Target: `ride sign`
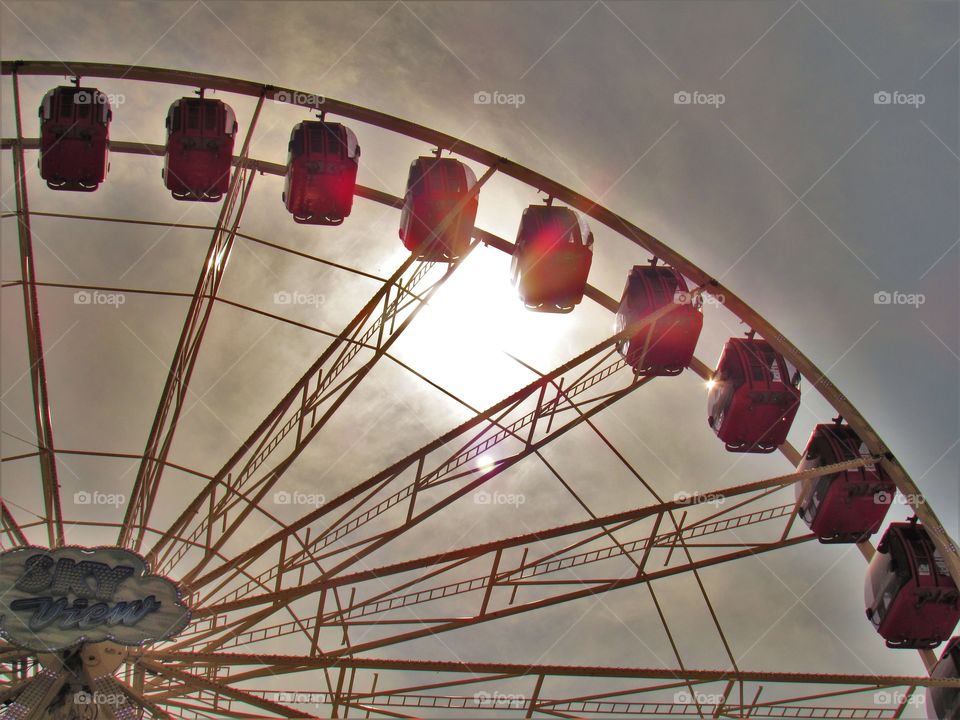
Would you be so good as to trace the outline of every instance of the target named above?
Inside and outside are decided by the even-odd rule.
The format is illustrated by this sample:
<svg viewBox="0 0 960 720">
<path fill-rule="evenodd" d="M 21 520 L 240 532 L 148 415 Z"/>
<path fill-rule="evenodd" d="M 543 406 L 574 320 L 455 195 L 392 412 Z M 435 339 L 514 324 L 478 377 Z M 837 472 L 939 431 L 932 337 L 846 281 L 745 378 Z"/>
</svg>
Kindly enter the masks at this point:
<svg viewBox="0 0 960 720">
<path fill-rule="evenodd" d="M 0 554 L 0 637 L 21 648 L 42 652 L 62 650 L 82 642 L 112 641 L 121 645 L 135 646 L 172 637 L 182 631 L 190 621 L 190 609 L 183 603 L 178 587 L 167 578 L 149 574 L 144 558 L 128 550 L 116 547 L 63 547 L 52 550 L 36 547 L 22 547 Z"/>
</svg>

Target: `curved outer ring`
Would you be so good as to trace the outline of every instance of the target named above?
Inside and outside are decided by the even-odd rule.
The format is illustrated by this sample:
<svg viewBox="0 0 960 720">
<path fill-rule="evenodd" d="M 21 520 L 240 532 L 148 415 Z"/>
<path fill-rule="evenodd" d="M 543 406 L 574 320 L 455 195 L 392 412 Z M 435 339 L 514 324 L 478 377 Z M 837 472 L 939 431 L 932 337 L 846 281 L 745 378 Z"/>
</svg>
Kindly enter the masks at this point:
<svg viewBox="0 0 960 720">
<path fill-rule="evenodd" d="M 567 187 L 515 162 L 460 139 L 409 121 L 364 107 L 316 94 L 245 80 L 208 74 L 167 69 L 104 63 L 45 61 L 3 61 L 0 65 L 1 74 L 61 76 L 93 77 L 152 82 L 210 89 L 316 109 L 316 99 L 321 98 L 324 111 L 404 135 L 443 149 L 455 148 L 457 154 L 487 166 L 570 205 L 651 253 L 714 295 L 723 294 L 725 306 L 793 363 L 805 377 L 850 425 L 888 473 L 919 519 L 928 529 L 935 544 L 945 559 L 954 581 L 960 586 L 960 551 L 912 479 L 869 423 L 820 369 L 772 325 L 728 288 L 656 238 L 614 212 Z M 120 143 L 110 143 L 116 150 Z M 600 302 L 611 310 L 608 302 Z"/>
</svg>

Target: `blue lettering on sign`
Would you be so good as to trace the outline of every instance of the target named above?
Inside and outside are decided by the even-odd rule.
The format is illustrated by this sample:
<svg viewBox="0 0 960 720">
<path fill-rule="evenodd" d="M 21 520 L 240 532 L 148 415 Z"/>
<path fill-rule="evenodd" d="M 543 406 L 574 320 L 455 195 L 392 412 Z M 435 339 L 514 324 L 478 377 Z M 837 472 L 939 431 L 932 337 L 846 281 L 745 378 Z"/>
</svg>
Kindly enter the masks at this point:
<svg viewBox="0 0 960 720">
<path fill-rule="evenodd" d="M 36 554 L 26 560 L 23 573 L 15 584 L 16 588 L 35 594 L 46 592 L 50 595 L 17 599 L 10 603 L 11 610 L 33 612 L 28 622 L 31 630 L 38 631 L 53 625 L 63 630 L 96 628 L 102 626 L 133 626 L 146 616 L 160 609 L 163 604 L 152 594 L 143 599 L 109 604 L 120 584 L 136 572 L 133 567 L 120 565 L 113 567 L 101 562 L 87 561 L 77 562 L 69 558 L 62 558 L 55 562 L 49 555 Z M 68 593 L 75 596 L 74 604 L 68 605 Z M 90 600 L 98 601 L 91 605 Z"/>
<path fill-rule="evenodd" d="M 88 548 L 73 546 L 50 549 L 26 546 L 0 552 L 0 639 L 20 648 L 43 653 L 60 651 L 82 643 L 109 641 L 128 646 L 140 646 L 177 636 L 189 623 L 192 611 L 183 601 L 177 584 L 164 576 L 151 574 L 143 556 L 120 547 Z"/>
<path fill-rule="evenodd" d="M 55 600 L 52 596 L 16 599 L 9 605 L 13 611 L 34 611 L 29 621 L 30 630 L 39 631 L 54 623 L 62 630 L 95 628 L 100 626 L 135 625 L 145 616 L 160 609 L 163 605 L 153 594 L 141 600 L 118 602 L 112 607 L 106 603 L 99 602 L 89 606 L 85 599 L 77 598 L 69 608 L 67 598 L 62 597 Z"/>
</svg>

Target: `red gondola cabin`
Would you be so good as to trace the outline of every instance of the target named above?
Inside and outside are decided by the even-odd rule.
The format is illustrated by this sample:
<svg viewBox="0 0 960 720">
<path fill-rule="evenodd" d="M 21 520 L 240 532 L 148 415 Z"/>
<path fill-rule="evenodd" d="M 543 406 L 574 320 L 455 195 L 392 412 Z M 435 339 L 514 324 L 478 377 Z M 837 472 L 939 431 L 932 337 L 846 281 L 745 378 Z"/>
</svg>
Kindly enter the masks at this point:
<svg viewBox="0 0 960 720">
<path fill-rule="evenodd" d="M 929 687 L 926 698 L 927 716 L 929 720 L 960 720 L 960 688 L 952 687 Z M 948 643 L 931 675 L 934 679 L 960 679 L 960 637 L 954 637 Z"/>
<path fill-rule="evenodd" d="M 703 324 L 700 296 L 691 299 L 685 279 L 675 269 L 665 266 L 634 266 L 628 277 L 621 299 L 615 326 L 616 333 L 634 327 L 655 312 L 668 306 L 672 309 L 656 321 L 640 328 L 618 343 L 618 349 L 637 374 L 647 376 L 676 376 L 690 364 Z"/>
<path fill-rule="evenodd" d="M 41 127 L 39 167 L 41 176 L 52 190 L 95 191 L 105 177 L 108 167 L 109 128 L 112 112 L 107 96 L 95 88 L 66 86 L 60 86 L 46 93 L 39 109 Z"/>
<path fill-rule="evenodd" d="M 866 614 L 889 647 L 927 649 L 935 647 L 950 637 L 960 618 L 960 594 L 948 570 L 945 560 L 936 549 L 925 528 L 915 522 L 891 523 L 884 535 L 869 566 L 865 586 Z"/>
<path fill-rule="evenodd" d="M 871 463 L 854 469 L 810 479 L 796 484 L 796 493 L 799 504 L 799 515 L 823 543 L 858 542 L 866 539 L 880 528 L 896 492 L 895 484 L 879 465 Z M 821 424 L 816 426 L 808 443 L 798 470 L 807 470 L 870 456 L 869 451 L 849 426 L 837 424 Z"/>
<path fill-rule="evenodd" d="M 512 279 L 526 307 L 531 310 L 545 312 L 568 313 L 582 300 L 592 260 L 593 235 L 584 220 L 570 208 L 548 205 L 532 205 L 523 211 L 511 264 Z"/>
<path fill-rule="evenodd" d="M 166 187 L 175 199 L 214 202 L 219 201 L 229 186 L 234 143 L 238 127 L 234 112 L 229 105 L 215 99 L 186 97 L 175 101 L 169 109 L 166 119 L 167 138 L 163 176 Z"/>
<path fill-rule="evenodd" d="M 453 262 L 463 256 L 469 247 L 478 207 L 478 200 L 475 194 L 441 229 L 441 224 L 467 196 L 470 190 L 476 183 L 476 177 L 470 168 L 455 159 L 426 156 L 415 159 L 410 167 L 401 217 L 399 234 L 404 246 L 421 260 Z"/>
<path fill-rule="evenodd" d="M 799 372 L 763 339 L 731 338 L 726 344 L 711 382 L 708 398 L 708 423 L 731 452 L 771 453 L 784 443 L 800 403 Z"/>
<path fill-rule="evenodd" d="M 352 210 L 360 152 L 356 136 L 350 129 L 341 124 L 322 121 L 304 121 L 295 126 L 291 134 L 283 201 L 297 223 L 332 226 L 340 225 Z"/>
</svg>

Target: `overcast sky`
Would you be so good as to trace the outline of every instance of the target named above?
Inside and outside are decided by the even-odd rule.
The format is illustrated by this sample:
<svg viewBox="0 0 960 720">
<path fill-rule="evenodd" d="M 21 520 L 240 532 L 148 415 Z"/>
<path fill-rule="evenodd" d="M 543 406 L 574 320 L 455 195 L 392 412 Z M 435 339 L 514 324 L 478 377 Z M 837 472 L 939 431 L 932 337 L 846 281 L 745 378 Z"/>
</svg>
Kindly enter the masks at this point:
<svg viewBox="0 0 960 720">
<path fill-rule="evenodd" d="M 874 426 L 932 502 L 954 538 L 960 535 L 960 221 L 958 217 L 958 3 L 853 1 L 442 3 L 59 3 L 3 1 L 0 39 L 3 59 L 85 60 L 194 70 L 292 87 L 374 108 L 447 132 L 533 168 L 606 205 L 656 236 L 737 292 L 824 369 Z M 127 294 L 121 307 L 76 305 L 71 289 L 42 289 L 40 300 L 56 445 L 65 449 L 141 453 L 188 304 L 182 298 Z M 863 558 L 843 546 L 803 545 L 766 561 L 704 574 L 743 667 L 922 673 L 916 653 L 887 651 L 862 615 Z M 474 407 L 488 406 L 534 377 L 503 353 L 504 349 L 543 371 L 611 334 L 612 316 L 587 300 L 572 316 L 541 316 L 520 310 L 507 281 L 508 257 L 488 247 L 476 252 L 395 347 L 396 355 Z M 171 460 L 212 474 L 327 344 L 326 337 L 218 305 L 213 314 Z M 673 662 L 642 587 L 475 633 L 451 633 L 445 644 L 411 643 L 383 655 L 636 665 Z M 384 361 L 284 480 L 288 488 L 319 489 L 329 495 L 371 475 L 469 416 L 469 411 Z M 729 486 L 789 471 L 783 459 L 729 456 L 706 426 L 703 383 L 687 373 L 643 389 L 602 415 L 600 425 L 663 495 L 679 490 Z M 191 293 L 208 241 L 206 232 L 36 218 L 37 272 L 43 281 Z M 371 281 L 238 242 L 220 294 L 337 333 L 377 288 Z M 295 226 L 280 202 L 282 178 L 258 176 L 243 226 L 246 233 L 385 276 L 403 260 L 395 211 L 360 200 L 341 229 Z M 163 189 L 158 159 L 114 154 L 106 183 L 95 194 L 53 193 L 31 175 L 31 209 L 205 224 L 214 223 L 218 206 L 177 204 Z M 574 433 L 548 452 L 598 514 L 651 502 L 590 433 Z M 33 437 L 20 290 L 3 289 L 3 457 L 29 452 Z M 90 78 L 87 82 L 117 96 L 111 138 L 163 144 L 166 108 L 191 89 Z M 478 528 L 469 541 L 549 527 L 584 516 L 542 468 L 523 466 L 508 483 L 536 498 L 512 520 Z M 359 182 L 400 196 L 410 160 L 430 148 L 351 121 L 363 150 Z M 69 500 L 82 488 L 129 494 L 137 463 L 71 456 L 59 462 L 67 517 L 122 516 L 123 509 L 78 507 Z M 522 207 L 539 200 L 532 190 L 496 177 L 482 191 L 477 226 L 513 240 Z M 702 607 L 689 599 L 691 585 L 662 584 L 678 617 L 689 611 L 680 643 L 687 666 L 716 666 L 726 659 L 696 628 L 711 627 Z M 618 298 L 628 271 L 647 254 L 598 226 L 591 284 Z M 271 104 L 262 116 L 251 155 L 283 163 L 289 129 L 307 113 Z M 35 460 L 4 463 L 4 492 L 28 515 L 40 509 Z M 746 330 L 726 310 L 710 307 L 696 354 L 712 367 L 726 338 Z M 802 449 L 814 424 L 830 420 L 830 409 L 807 384 L 790 440 Z M 155 522 L 173 519 L 199 480 L 169 470 Z M 26 77 L 21 80 L 26 136 L 37 134 L 35 107 L 56 78 Z M 2 220 L 2 281 L 19 279 L 15 224 Z M 278 308 L 272 298 L 278 290 L 322 294 L 323 304 Z M 254 109 L 251 100 L 217 95 L 236 108 L 242 134 Z M 2 87 L 4 138 L 14 134 L 9 77 Z M 476 104 L 478 91 L 523 97 L 520 104 Z M 2 165 L 4 212 L 15 207 L 8 159 Z M 916 304 L 877 304 L 877 293 L 921 295 Z M 677 103 L 677 93 L 698 93 L 702 103 Z M 77 535 L 72 542 L 111 542 L 111 537 Z M 441 522 L 449 532 L 465 517 L 453 513 Z"/>
</svg>

